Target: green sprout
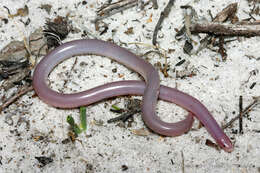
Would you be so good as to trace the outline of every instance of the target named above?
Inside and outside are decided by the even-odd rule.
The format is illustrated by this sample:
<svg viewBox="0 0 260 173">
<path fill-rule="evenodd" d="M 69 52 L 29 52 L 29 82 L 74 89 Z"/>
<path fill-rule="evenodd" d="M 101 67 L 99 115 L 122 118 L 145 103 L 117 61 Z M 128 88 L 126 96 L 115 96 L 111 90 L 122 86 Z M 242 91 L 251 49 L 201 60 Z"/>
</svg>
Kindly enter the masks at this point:
<svg viewBox="0 0 260 173">
<path fill-rule="evenodd" d="M 122 109 L 118 107 L 119 106 L 114 105 L 110 106 L 114 109 L 112 110 L 120 111 Z"/>
<path fill-rule="evenodd" d="M 80 128 L 83 130 L 81 131 L 86 131 L 86 107 L 80 107 Z"/>
<path fill-rule="evenodd" d="M 77 136 L 84 131 L 86 131 L 86 107 L 80 107 L 80 125 L 77 125 L 74 120 L 74 118 L 70 115 L 67 116 L 67 124 L 68 122 L 71 127 L 73 132 L 74 132 L 75 136 Z"/>
</svg>

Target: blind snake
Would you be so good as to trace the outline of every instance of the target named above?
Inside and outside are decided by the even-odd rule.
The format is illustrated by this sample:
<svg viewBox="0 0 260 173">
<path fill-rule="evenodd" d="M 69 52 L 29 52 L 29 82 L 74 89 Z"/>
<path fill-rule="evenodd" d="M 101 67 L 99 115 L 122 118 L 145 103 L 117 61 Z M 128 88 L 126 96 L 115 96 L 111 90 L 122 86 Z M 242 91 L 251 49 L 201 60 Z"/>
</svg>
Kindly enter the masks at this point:
<svg viewBox="0 0 260 173">
<path fill-rule="evenodd" d="M 65 43 L 48 53 L 40 62 L 35 69 L 33 77 L 33 84 L 35 91 L 42 100 L 53 106 L 63 108 L 72 108 L 84 105 L 88 105 L 107 98 L 122 95 L 143 95 L 142 110 L 142 117 L 146 125 L 155 132 L 167 136 L 176 136 L 188 131 L 192 125 L 194 115 L 200 120 L 207 130 L 216 141 L 225 151 L 230 152 L 233 150 L 233 146 L 230 140 L 222 130 L 206 107 L 196 99 L 189 95 L 175 89 L 160 85 L 159 74 L 151 64 L 138 57 L 129 51 L 112 43 L 93 39 L 82 39 Z M 56 65 L 69 58 L 76 55 L 82 55 L 85 54 L 93 54 L 107 57 L 120 63 L 142 75 L 145 81 L 122 81 L 110 83 L 81 92 L 73 94 L 65 94 L 59 93 L 49 88 L 47 81 L 48 76 Z M 189 111 L 188 116 L 182 121 L 174 123 L 168 123 L 161 120 L 155 113 L 157 101 L 158 97 L 163 100 L 175 103 L 180 106 Z"/>
</svg>

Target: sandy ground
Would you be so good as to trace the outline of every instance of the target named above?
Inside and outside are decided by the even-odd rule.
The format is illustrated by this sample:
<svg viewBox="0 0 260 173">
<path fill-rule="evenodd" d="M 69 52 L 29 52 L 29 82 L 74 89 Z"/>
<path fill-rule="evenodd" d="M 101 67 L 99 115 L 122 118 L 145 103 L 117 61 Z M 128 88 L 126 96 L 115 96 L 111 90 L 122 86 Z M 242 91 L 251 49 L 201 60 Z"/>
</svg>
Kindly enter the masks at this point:
<svg viewBox="0 0 260 173">
<path fill-rule="evenodd" d="M 58 109 L 48 105 L 42 101 L 31 92 L 21 98 L 0 114 L 0 172 L 88 172 L 102 172 L 106 173 L 119 172 L 139 173 L 143 172 L 160 173 L 183 172 L 183 164 L 185 172 L 200 173 L 204 172 L 255 173 L 260 172 L 260 106 L 255 107 L 249 114 L 250 119 L 244 118 L 244 134 L 237 134 L 233 132 L 238 129 L 238 121 L 224 131 L 231 138 L 234 145 L 234 152 L 228 153 L 205 145 L 206 138 L 214 141 L 204 128 L 198 128 L 198 121 L 194 122 L 193 130 L 186 134 L 178 137 L 162 137 L 152 132 L 147 136 L 140 136 L 133 134 L 131 130 L 143 128 L 147 129 L 142 120 L 140 114 L 135 116 L 131 127 L 120 127 L 116 123 L 108 124 L 107 120 L 118 115 L 109 111 L 111 105 L 116 104 L 123 107 L 126 97 L 122 97 L 105 101 L 87 107 L 87 131 L 79 136 L 75 142 L 63 143 L 68 137 L 69 126 L 66 121 L 67 115 L 71 115 L 79 122 L 79 109 Z M 239 113 L 238 99 L 242 94 L 244 107 L 253 101 L 252 96 L 260 96 L 260 62 L 259 58 L 260 50 L 260 37 L 244 38 L 226 44 L 227 54 L 227 60 L 223 63 L 219 54 L 208 49 L 204 49 L 197 55 L 188 55 L 183 53 L 184 41 L 176 41 L 174 28 L 181 28 L 183 21 L 183 12 L 180 6 L 188 4 L 194 7 L 198 13 L 199 18 L 210 20 L 207 10 L 211 10 L 213 16 L 231 3 L 238 2 L 238 14 L 239 19 L 249 18 L 248 12 L 253 8 L 246 0 L 238 1 L 211 1 L 207 0 L 181 1 L 177 0 L 168 18 L 166 18 L 159 33 L 158 41 L 161 48 L 167 50 L 172 49 L 176 50 L 167 53 L 168 60 L 170 67 L 169 73 L 170 77 L 165 78 L 160 71 L 161 84 L 180 89 L 199 99 L 212 113 L 219 124 L 224 124 Z M 0 17 L 7 17 L 4 6 L 8 7 L 12 14 L 25 5 L 29 6 L 29 15 L 25 17 L 15 17 L 6 24 L 0 20 L 0 49 L 13 40 L 23 40 L 23 35 L 28 36 L 36 29 L 44 25 L 46 18 L 52 18 L 69 15 L 73 26 L 79 29 L 80 33 L 70 33 L 64 42 L 81 38 L 83 31 L 87 30 L 97 37 L 103 40 L 113 39 L 115 43 L 124 47 L 139 55 L 153 49 L 144 45 L 122 44 L 136 42 L 151 44 L 151 37 L 160 13 L 169 1 L 163 0 L 158 3 L 159 9 L 153 9 L 151 3 L 141 11 L 136 8 L 129 9 L 122 13 L 116 14 L 104 20 L 108 25 L 108 31 L 100 36 L 91 20 L 95 18 L 97 10 L 105 1 L 87 0 L 86 6 L 79 0 L 46 0 L 44 4 L 52 4 L 50 14 L 39 8 L 43 3 L 39 1 L 26 0 L 1 0 Z M 133 79 L 141 80 L 137 75 L 123 66 L 102 57 L 94 56 L 80 56 L 71 71 L 75 58 L 70 59 L 57 67 L 50 75 L 51 87 L 56 90 L 68 93 L 80 91 L 113 81 Z M 157 106 L 158 114 L 164 121 L 173 122 L 183 119 L 186 112 L 173 104 L 159 101 Z M 196 68 L 196 76 L 181 79 L 176 79 L 175 65 L 182 59 L 190 62 L 187 69 Z M 35 157 L 51 157 L 54 161 L 42 167 Z M 151 64 L 158 62 L 164 63 L 164 59 L 152 54 L 148 59 Z M 25 21 L 28 17 L 32 20 L 26 28 L 19 20 Z M 133 26 L 133 34 L 128 35 L 124 32 Z M 94 123 L 100 120 L 104 122 L 101 126 Z M 249 89 L 253 82 L 256 82 L 255 88 Z M 28 123 L 19 123 L 20 117 Z M 117 68 L 117 73 L 112 72 L 113 68 Z M 247 54 L 256 58 L 248 58 Z M 65 88 L 64 80 L 68 80 Z M 177 70 L 183 70 L 181 65 Z M 260 19 L 256 14 L 255 18 Z M 7 123 L 11 119 L 12 123 Z"/>
</svg>

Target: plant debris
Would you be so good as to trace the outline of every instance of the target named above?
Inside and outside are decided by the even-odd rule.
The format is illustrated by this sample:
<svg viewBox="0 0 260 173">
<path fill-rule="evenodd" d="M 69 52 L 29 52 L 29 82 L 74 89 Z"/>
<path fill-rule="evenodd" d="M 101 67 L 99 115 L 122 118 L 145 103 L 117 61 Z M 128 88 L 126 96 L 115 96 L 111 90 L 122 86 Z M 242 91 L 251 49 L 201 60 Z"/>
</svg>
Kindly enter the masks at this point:
<svg viewBox="0 0 260 173">
<path fill-rule="evenodd" d="M 0 61 L 0 82 L 3 78 L 4 79 L 10 78 L 8 77 L 16 73 L 19 73 L 19 69 L 28 67 L 29 66 L 29 62 L 27 60 L 23 62 L 9 61 L 3 60 L 5 61 Z"/>
<path fill-rule="evenodd" d="M 64 40 L 67 36 L 71 30 L 71 25 L 70 27 L 69 22 L 67 18 L 66 17 L 58 16 L 52 22 L 49 18 L 47 22 L 46 21 L 46 26 L 43 28 L 45 28 L 43 32 L 44 32 L 44 35 L 47 39 L 47 44 L 49 49 L 53 47 L 56 47 L 60 45 L 62 40 Z"/>
<path fill-rule="evenodd" d="M 8 9 L 9 17 L 11 18 L 19 16 L 24 17 L 28 15 L 29 13 L 29 9 L 27 5 L 25 5 L 24 8 L 19 8 L 15 14 L 10 14 L 10 12 Z M 5 8 L 9 9 L 6 7 L 5 7 Z"/>
<path fill-rule="evenodd" d="M 208 139 L 206 139 L 205 145 L 209 146 L 210 147 L 214 148 L 219 151 L 220 149 L 220 147 L 216 144 L 210 140 Z"/>
<path fill-rule="evenodd" d="M 138 99 L 129 99 L 131 100 L 127 100 L 126 105 L 125 104 L 126 109 L 117 109 L 118 111 L 118 113 L 123 113 L 123 114 L 119 116 L 108 120 L 107 123 L 109 123 L 116 122 L 122 120 L 120 121 L 125 122 L 131 117 L 135 114 L 141 112 L 141 101 Z M 123 110 L 125 111 L 122 111 Z"/>
<path fill-rule="evenodd" d="M 52 5 L 48 4 L 43 4 L 38 8 L 45 10 L 49 15 L 52 8 Z"/>
<path fill-rule="evenodd" d="M 76 137 L 81 133 L 85 131 L 86 131 L 86 107 L 80 107 L 80 125 L 77 125 L 75 122 L 73 117 L 69 115 L 67 117 L 67 124 L 68 122 L 70 126 L 72 130 L 72 133 L 73 131 L 75 137 Z"/>
<path fill-rule="evenodd" d="M 194 34 L 205 33 L 210 34 L 205 37 L 200 41 L 200 45 L 196 52 L 196 54 L 205 47 L 209 44 L 214 44 L 216 39 L 219 38 L 219 45 L 218 43 L 219 49 L 218 51 L 221 55 L 223 60 L 226 60 L 227 55 L 224 46 L 225 40 L 227 36 L 231 37 L 232 36 L 242 36 L 249 37 L 256 36 L 260 35 L 260 26 L 258 21 L 252 22 L 239 21 L 238 17 L 236 16 L 237 8 L 237 3 L 232 3 L 226 7 L 213 18 L 212 17 L 212 22 L 203 22 L 198 20 L 197 17 L 193 17 L 196 12 L 193 8 L 189 6 L 194 12 L 190 14 L 186 12 L 185 22 L 185 26 L 181 30 L 177 32 L 176 37 L 179 40 L 183 34 L 187 33 L 186 35 Z M 184 51 L 188 53 L 193 49 L 191 45 L 185 44 Z M 231 24 L 222 24 L 222 22 L 226 22 L 227 20 L 231 21 Z M 210 10 L 209 13 L 211 15 Z"/>
<path fill-rule="evenodd" d="M 135 129 L 131 130 L 132 133 L 139 136 L 147 136 L 151 133 L 149 131 L 143 128 L 139 129 Z"/>
<path fill-rule="evenodd" d="M 24 39 L 24 41 L 12 41 L 7 45 L 0 51 L 0 80 L 4 80 L 3 81 L 0 87 L 7 91 L 8 90 L 16 85 L 23 85 L 19 91 L 12 94 L 10 94 L 14 96 L 7 98 L 3 103 L 0 108 L 2 110 L 7 107 L 11 104 L 21 96 L 32 90 L 31 83 L 31 71 L 35 63 L 37 57 L 47 54 L 47 47 L 45 43 L 42 31 L 42 27 L 34 31 L 29 37 Z M 32 57 L 36 57 L 34 61 Z"/>
<path fill-rule="evenodd" d="M 53 159 L 51 157 L 41 156 L 39 157 L 35 157 L 35 159 L 37 159 L 40 164 L 39 167 L 43 167 L 47 165 L 48 164 L 53 162 Z"/>
</svg>

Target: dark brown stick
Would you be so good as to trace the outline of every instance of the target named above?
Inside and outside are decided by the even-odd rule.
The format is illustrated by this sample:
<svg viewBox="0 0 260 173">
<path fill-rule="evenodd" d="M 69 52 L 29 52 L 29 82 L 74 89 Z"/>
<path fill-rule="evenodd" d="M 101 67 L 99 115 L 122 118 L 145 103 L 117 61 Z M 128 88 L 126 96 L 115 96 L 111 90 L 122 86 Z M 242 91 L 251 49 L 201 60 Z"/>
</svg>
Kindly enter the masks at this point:
<svg viewBox="0 0 260 173">
<path fill-rule="evenodd" d="M 169 0 L 168 4 L 167 5 L 163 11 L 162 13 L 161 11 L 160 17 L 155 27 L 154 34 L 153 32 L 153 37 L 152 41 L 153 45 L 156 45 L 157 41 L 157 37 L 158 31 L 160 28 L 163 21 L 166 17 L 168 17 L 169 14 L 171 10 L 171 8 L 174 4 L 175 0 Z"/>
<path fill-rule="evenodd" d="M 239 116 L 240 114 L 239 119 L 239 133 L 242 134 L 243 134 L 243 113 L 242 115 L 243 109 L 243 99 L 241 95 L 239 98 Z"/>
</svg>

